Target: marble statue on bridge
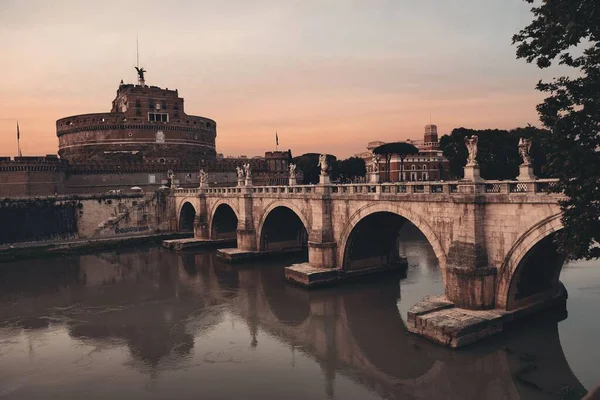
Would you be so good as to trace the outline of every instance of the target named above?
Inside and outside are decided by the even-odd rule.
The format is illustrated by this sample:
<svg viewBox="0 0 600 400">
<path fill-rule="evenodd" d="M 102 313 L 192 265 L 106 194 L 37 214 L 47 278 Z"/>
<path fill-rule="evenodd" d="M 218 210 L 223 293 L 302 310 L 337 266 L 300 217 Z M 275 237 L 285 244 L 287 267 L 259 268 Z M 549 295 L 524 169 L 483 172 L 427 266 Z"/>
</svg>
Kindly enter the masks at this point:
<svg viewBox="0 0 600 400">
<path fill-rule="evenodd" d="M 518 150 L 523 162 L 519 167 L 519 175 L 516 180 L 533 180 L 538 178 L 534 175 L 532 161 L 530 154 L 532 140 L 520 137 L 518 145 Z"/>
<path fill-rule="evenodd" d="M 239 186 L 243 186 L 244 184 L 244 171 L 240 166 L 236 167 L 237 177 L 237 185 Z"/>
<path fill-rule="evenodd" d="M 202 168 L 199 173 L 199 176 L 200 188 L 208 187 L 208 173 L 206 173 Z"/>
<path fill-rule="evenodd" d="M 174 178 L 176 178 L 174 173 L 173 170 L 168 170 L 167 173 L 168 180 L 170 184 L 170 188 L 173 189 L 177 189 L 177 185 L 178 181 Z"/>
<path fill-rule="evenodd" d="M 464 180 L 476 182 L 482 181 L 480 174 L 479 166 L 476 157 L 477 157 L 478 135 L 472 135 L 472 136 L 464 138 L 465 144 L 467 148 L 468 152 L 467 163 L 464 169 Z"/>
<path fill-rule="evenodd" d="M 372 172 L 377 173 L 379 173 L 379 169 L 380 157 L 378 154 L 374 154 L 373 152 L 372 157 L 371 163 L 372 167 Z"/>
<path fill-rule="evenodd" d="M 522 165 L 527 165 L 531 164 L 531 158 L 530 154 L 531 144 L 531 139 L 527 139 L 520 137 L 518 147 L 519 153 L 523 161 Z"/>
<path fill-rule="evenodd" d="M 243 165 L 243 166 L 245 174 L 245 185 L 247 186 L 251 186 L 252 184 L 251 166 L 250 163 L 247 163 Z"/>
<path fill-rule="evenodd" d="M 369 179 L 369 183 L 379 183 L 379 179 L 380 157 L 379 155 L 372 152 L 371 151 L 371 156 L 372 156 L 370 164 L 371 164 L 371 170 L 369 174 L 368 173 Z"/>
<path fill-rule="evenodd" d="M 319 165 L 321 171 L 320 174 L 319 180 L 319 184 L 323 185 L 331 183 L 330 182 L 330 181 L 328 173 L 329 166 L 326 158 L 327 154 L 322 154 L 319 156 L 319 160 L 318 167 Z"/>
<path fill-rule="evenodd" d="M 297 184 L 296 175 L 296 165 L 291 163 L 290 163 L 288 167 L 289 169 L 289 186 L 293 186 Z"/>
<path fill-rule="evenodd" d="M 476 159 L 477 153 L 478 137 L 477 135 L 473 135 L 469 137 L 465 137 L 465 142 L 468 152 L 467 165 L 476 165 L 478 164 Z"/>
<path fill-rule="evenodd" d="M 328 174 L 328 164 L 326 158 L 326 154 L 321 154 L 319 157 L 319 161 L 318 166 L 320 167 L 321 171 L 321 176 L 327 176 Z"/>
</svg>

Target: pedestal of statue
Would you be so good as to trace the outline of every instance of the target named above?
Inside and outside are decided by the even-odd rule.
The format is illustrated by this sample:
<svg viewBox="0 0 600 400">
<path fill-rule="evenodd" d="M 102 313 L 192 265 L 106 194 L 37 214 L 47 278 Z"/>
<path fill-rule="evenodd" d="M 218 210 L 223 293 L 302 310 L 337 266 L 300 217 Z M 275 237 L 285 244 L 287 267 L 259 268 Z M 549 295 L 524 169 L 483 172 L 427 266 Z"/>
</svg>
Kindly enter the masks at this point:
<svg viewBox="0 0 600 400">
<path fill-rule="evenodd" d="M 320 177 L 319 184 L 322 185 L 329 185 L 330 183 L 330 179 L 329 175 L 325 175 L 321 174 Z"/>
<path fill-rule="evenodd" d="M 369 175 L 369 183 L 379 183 L 380 178 L 378 172 L 370 172 Z"/>
<path fill-rule="evenodd" d="M 519 174 L 517 178 L 517 180 L 522 181 L 533 180 L 537 179 L 533 172 L 533 166 L 530 164 L 521 164 L 519 167 Z"/>
<path fill-rule="evenodd" d="M 480 170 L 478 164 L 467 164 L 464 168 L 464 180 L 475 182 L 479 182 L 483 180 L 482 179 L 480 175 Z"/>
<path fill-rule="evenodd" d="M 295 176 L 290 176 L 289 178 L 289 182 L 288 184 L 289 186 L 293 186 L 297 185 L 297 181 Z"/>
</svg>

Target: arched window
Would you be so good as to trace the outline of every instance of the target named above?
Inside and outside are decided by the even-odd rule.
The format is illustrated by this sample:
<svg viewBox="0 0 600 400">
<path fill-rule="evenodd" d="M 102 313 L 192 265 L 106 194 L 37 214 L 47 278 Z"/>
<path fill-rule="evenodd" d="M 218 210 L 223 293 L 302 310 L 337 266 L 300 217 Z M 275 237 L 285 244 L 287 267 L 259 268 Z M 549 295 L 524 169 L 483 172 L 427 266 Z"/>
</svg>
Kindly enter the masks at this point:
<svg viewBox="0 0 600 400">
<path fill-rule="evenodd" d="M 428 166 L 424 164 L 422 168 L 422 169 L 426 171 L 428 168 L 426 167 Z"/>
<path fill-rule="evenodd" d="M 413 170 L 413 172 L 416 168 L 414 164 L 412 165 L 411 166 L 411 170 Z"/>
</svg>

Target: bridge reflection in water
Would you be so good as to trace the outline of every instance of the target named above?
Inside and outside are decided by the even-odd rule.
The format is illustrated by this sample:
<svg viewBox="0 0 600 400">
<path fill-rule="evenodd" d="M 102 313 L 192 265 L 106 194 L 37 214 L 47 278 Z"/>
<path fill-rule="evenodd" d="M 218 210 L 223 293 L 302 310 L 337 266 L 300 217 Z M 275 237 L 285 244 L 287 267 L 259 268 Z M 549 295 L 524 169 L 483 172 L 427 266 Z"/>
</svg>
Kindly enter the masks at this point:
<svg viewBox="0 0 600 400">
<path fill-rule="evenodd" d="M 9 382 L 17 376 L 31 373 L 17 354 L 10 354 L 10 343 L 20 336 L 37 332 L 38 337 L 64 326 L 70 338 L 101 353 L 107 349 L 125 345 L 128 350 L 127 367 L 153 379 L 155 386 L 127 394 L 129 398 L 148 396 L 170 377 L 175 381 L 167 385 L 176 397 L 228 398 L 229 389 L 212 384 L 207 367 L 229 376 L 228 380 L 250 399 L 263 394 L 252 386 L 261 384 L 270 393 L 285 393 L 284 387 L 323 386 L 318 397 L 338 398 L 336 380 L 350 378 L 376 396 L 429 399 L 494 399 L 545 398 L 567 392 L 582 393 L 583 388 L 572 373 L 561 349 L 556 319 L 540 318 L 529 324 L 527 329 L 514 331 L 459 352 L 451 351 L 408 333 L 399 309 L 410 307 L 426 290 L 429 294 L 434 286 L 443 291 L 440 274 L 436 271 L 435 258 L 422 249 L 422 240 L 404 240 L 400 249 L 411 264 L 405 281 L 400 276 L 380 278 L 321 291 L 307 291 L 285 284 L 282 264 L 266 263 L 236 267 L 219 262 L 212 253 L 170 253 L 156 248 L 29 262 L 0 269 L 0 341 L 9 346 L 7 353 L 0 352 L 0 382 Z M 287 382 L 273 380 L 275 360 L 288 357 L 285 349 L 319 367 L 322 382 L 305 381 L 306 377 L 289 366 Z M 247 331 L 247 346 L 255 355 L 252 362 L 244 363 L 244 353 L 223 355 L 218 350 L 230 342 L 232 332 Z M 0 386 L 0 390 L 22 398 L 36 393 L 42 383 L 31 383 L 15 389 Z M 410 283 L 420 280 L 431 286 L 414 292 Z M 305 392 L 287 393 L 286 398 L 311 398 Z M 130 388 L 117 380 L 114 393 Z M 191 379 L 177 378 L 182 371 L 191 371 Z M 101 368 L 111 369 L 111 361 L 103 360 Z M 83 370 L 71 384 L 80 385 Z M 69 377 L 63 376 L 65 388 L 70 386 Z M 6 371 L 8 360 L 13 366 L 11 372 Z M 51 373 L 37 369 L 37 376 Z"/>
</svg>

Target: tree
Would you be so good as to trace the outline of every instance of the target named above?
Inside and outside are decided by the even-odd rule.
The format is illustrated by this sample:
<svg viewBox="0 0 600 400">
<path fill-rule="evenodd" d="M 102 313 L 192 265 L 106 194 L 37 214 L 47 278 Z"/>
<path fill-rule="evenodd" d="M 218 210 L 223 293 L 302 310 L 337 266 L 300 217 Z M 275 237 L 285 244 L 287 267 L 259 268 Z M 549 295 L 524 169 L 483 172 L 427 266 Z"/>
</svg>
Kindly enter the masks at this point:
<svg viewBox="0 0 600 400">
<path fill-rule="evenodd" d="M 362 158 L 356 157 L 352 157 L 342 160 L 338 160 L 332 167 L 332 179 L 336 179 L 343 183 L 346 182 L 350 182 L 360 177 L 364 177 L 366 174 L 366 167 L 365 162 Z"/>
<path fill-rule="evenodd" d="M 542 166 L 546 161 L 545 151 L 542 145 L 542 138 L 548 134 L 548 130 L 544 130 L 531 126 L 524 128 L 517 128 L 510 131 L 494 129 L 478 130 L 463 128 L 453 129 L 450 135 L 444 135 L 440 140 L 440 147 L 449 161 L 451 174 L 458 179 L 463 177 L 463 168 L 466 163 L 468 152 L 464 143 L 464 137 L 475 135 L 479 138 L 477 159 L 481 170 L 481 176 L 485 179 L 503 180 L 516 178 L 522 160 L 518 152 L 519 137 L 532 138 L 531 154 L 534 166 L 534 171 L 538 177 L 544 177 Z"/>
<path fill-rule="evenodd" d="M 512 42 L 517 45 L 516 58 L 524 58 L 528 63 L 535 62 L 540 69 L 551 67 L 553 62 L 571 68 L 574 77 L 566 76 L 555 78 L 549 82 L 539 82 L 535 88 L 550 95 L 537 107 L 541 122 L 551 130 L 545 144 L 548 160 L 546 171 L 560 180 L 553 190 L 564 193 L 566 200 L 560 202 L 564 229 L 556 235 L 560 251 L 572 258 L 596 258 L 600 256 L 600 178 L 600 30 L 600 2 L 596 0 L 547 0 L 532 8 L 534 19 L 529 25 L 513 36 Z M 534 0 L 524 0 L 530 4 Z"/>
<path fill-rule="evenodd" d="M 297 167 L 297 169 L 302 171 L 304 176 L 303 181 L 304 184 L 316 184 L 319 182 L 320 168 L 318 165 L 319 161 L 319 153 L 307 153 L 300 156 L 293 158 L 293 162 Z M 328 163 L 332 168 L 336 164 L 337 158 L 332 155 L 327 155 L 326 159 Z"/>
<path fill-rule="evenodd" d="M 398 155 L 400 159 L 401 163 L 401 171 L 404 171 L 403 164 L 404 160 L 408 155 L 417 154 L 419 150 L 415 146 L 409 143 L 403 142 L 393 142 L 381 145 L 372 150 L 374 154 L 376 154 L 385 156 L 386 161 L 387 181 L 391 181 L 390 161 L 393 155 Z M 400 180 L 403 181 L 404 179 L 402 173 L 400 173 Z"/>
</svg>

